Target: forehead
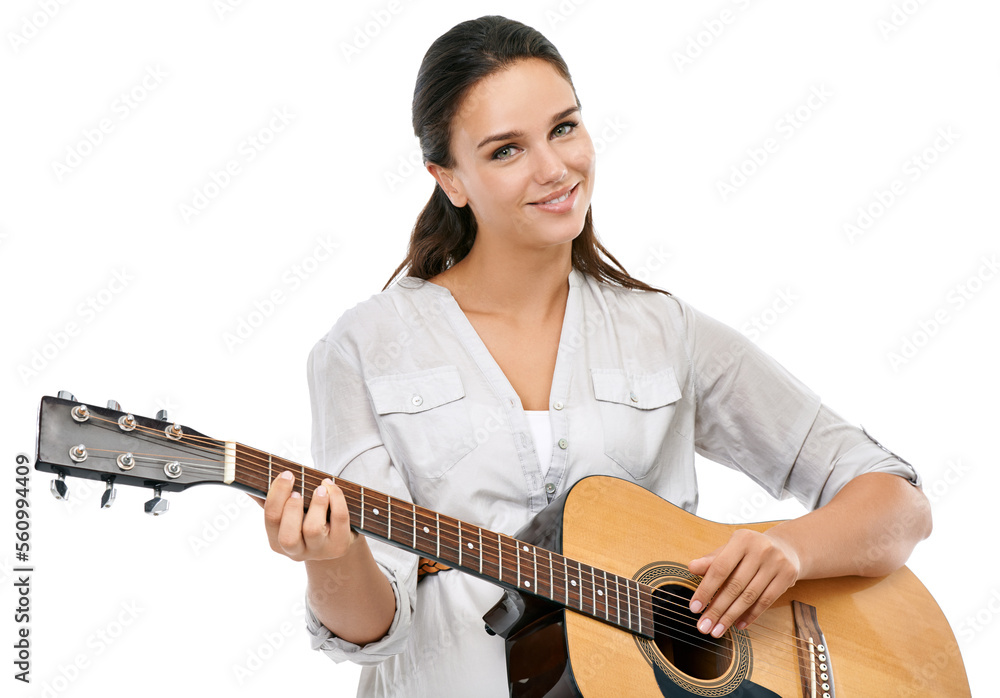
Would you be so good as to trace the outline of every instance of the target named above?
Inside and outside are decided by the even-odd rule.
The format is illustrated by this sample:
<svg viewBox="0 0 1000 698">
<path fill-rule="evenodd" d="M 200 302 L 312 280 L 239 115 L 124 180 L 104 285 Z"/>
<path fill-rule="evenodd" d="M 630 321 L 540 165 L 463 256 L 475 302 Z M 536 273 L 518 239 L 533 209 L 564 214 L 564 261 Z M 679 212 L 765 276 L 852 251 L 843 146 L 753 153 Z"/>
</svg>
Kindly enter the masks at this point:
<svg viewBox="0 0 1000 698">
<path fill-rule="evenodd" d="M 452 123 L 452 132 L 456 139 L 472 141 L 473 146 L 485 136 L 498 132 L 515 131 L 530 131 L 538 128 L 547 130 L 552 116 L 577 103 L 571 84 L 547 61 L 540 59 L 522 59 L 508 68 L 493 74 L 475 84 L 465 97 Z"/>
</svg>

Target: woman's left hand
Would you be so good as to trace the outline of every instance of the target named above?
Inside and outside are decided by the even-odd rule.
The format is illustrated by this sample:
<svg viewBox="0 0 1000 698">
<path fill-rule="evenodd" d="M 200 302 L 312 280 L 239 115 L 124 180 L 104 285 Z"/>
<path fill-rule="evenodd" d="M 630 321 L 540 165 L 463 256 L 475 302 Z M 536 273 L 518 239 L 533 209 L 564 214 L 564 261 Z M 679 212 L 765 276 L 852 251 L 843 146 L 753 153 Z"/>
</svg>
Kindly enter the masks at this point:
<svg viewBox="0 0 1000 698">
<path fill-rule="evenodd" d="M 690 571 L 703 577 L 692 598 L 690 606 L 692 613 L 703 613 L 696 626 L 701 633 L 719 637 L 734 624 L 741 630 L 751 624 L 789 588 L 798 580 L 801 571 L 799 557 L 792 545 L 779 537 L 746 529 L 739 529 L 734 532 L 727 543 L 706 556 L 689 562 Z"/>
</svg>

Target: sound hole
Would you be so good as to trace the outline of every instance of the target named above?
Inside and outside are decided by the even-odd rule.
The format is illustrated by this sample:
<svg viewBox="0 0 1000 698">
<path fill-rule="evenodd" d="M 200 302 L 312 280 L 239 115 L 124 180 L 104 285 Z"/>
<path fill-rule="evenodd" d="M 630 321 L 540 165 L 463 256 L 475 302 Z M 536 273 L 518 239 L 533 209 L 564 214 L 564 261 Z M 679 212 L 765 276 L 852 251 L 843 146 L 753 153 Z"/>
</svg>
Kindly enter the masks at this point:
<svg viewBox="0 0 1000 698">
<path fill-rule="evenodd" d="M 653 596 L 655 622 L 654 643 L 666 659 L 681 672 L 696 679 L 707 680 L 715 679 L 725 674 L 732 661 L 733 649 L 728 633 L 717 639 L 699 632 L 696 625 L 700 615 L 689 612 L 689 603 L 694 590 L 678 584 L 667 584 L 656 589 Z"/>
</svg>

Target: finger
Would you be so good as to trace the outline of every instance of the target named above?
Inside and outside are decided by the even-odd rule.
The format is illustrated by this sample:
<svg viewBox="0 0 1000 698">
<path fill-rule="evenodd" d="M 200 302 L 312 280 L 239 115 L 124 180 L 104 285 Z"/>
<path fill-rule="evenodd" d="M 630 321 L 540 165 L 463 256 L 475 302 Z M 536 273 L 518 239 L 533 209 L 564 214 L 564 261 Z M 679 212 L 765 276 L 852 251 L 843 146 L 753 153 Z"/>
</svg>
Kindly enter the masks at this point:
<svg viewBox="0 0 1000 698">
<path fill-rule="evenodd" d="M 330 496 L 329 489 L 326 485 L 327 479 L 315 490 L 308 510 L 305 514 L 301 530 L 306 549 L 312 553 L 321 552 L 325 546 L 330 529 L 327 520 L 329 508 Z"/>
<path fill-rule="evenodd" d="M 744 558 L 721 587 L 696 625 L 701 633 L 710 633 L 715 637 L 720 637 L 730 625 L 756 601 L 760 591 L 764 588 L 770 580 L 762 580 L 758 574 L 759 568 L 754 562 Z"/>
<path fill-rule="evenodd" d="M 696 563 L 708 560 L 709 564 L 706 570 L 704 564 L 696 564 L 696 568 L 702 569 L 703 577 L 691 598 L 690 607 L 693 613 L 698 613 L 704 610 L 710 603 L 743 557 L 744 551 L 731 541 L 710 555 L 691 562 Z"/>
<path fill-rule="evenodd" d="M 285 502 L 282 512 L 280 525 L 277 534 L 277 540 L 282 552 L 293 559 L 299 559 L 305 549 L 305 545 L 302 534 L 302 526 L 304 515 L 304 501 L 301 494 L 298 490 L 293 490 Z"/>
<path fill-rule="evenodd" d="M 775 577 L 759 596 L 754 604 L 736 620 L 735 625 L 738 629 L 743 630 L 758 619 L 791 585 L 794 579 L 780 575 Z"/>
<path fill-rule="evenodd" d="M 277 539 L 285 504 L 291 493 L 294 478 L 290 472 L 286 471 L 274 479 L 265 501 L 264 510 L 265 527 L 270 547 L 276 552 L 284 553 Z"/>
</svg>

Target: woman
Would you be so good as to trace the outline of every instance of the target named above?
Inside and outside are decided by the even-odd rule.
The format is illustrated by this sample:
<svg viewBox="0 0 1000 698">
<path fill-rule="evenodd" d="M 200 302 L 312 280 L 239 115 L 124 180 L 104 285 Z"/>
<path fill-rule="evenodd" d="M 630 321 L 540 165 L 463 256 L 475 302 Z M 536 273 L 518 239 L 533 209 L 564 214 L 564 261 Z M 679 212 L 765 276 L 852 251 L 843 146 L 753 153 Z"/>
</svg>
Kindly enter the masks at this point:
<svg viewBox="0 0 1000 698">
<path fill-rule="evenodd" d="M 694 452 L 743 471 L 776 496 L 794 495 L 814 511 L 762 533 L 740 530 L 723 547 L 689 563 L 703 579 L 690 602 L 701 632 L 718 637 L 730 627 L 745 628 L 796 580 L 852 574 L 883 575 L 899 567 L 930 529 L 929 509 L 912 468 L 820 404 L 819 399 L 740 334 L 700 314 L 685 303 L 629 277 L 595 238 L 590 209 L 596 160 L 567 67 L 553 46 L 534 29 L 500 17 L 485 17 L 456 26 L 433 43 L 419 69 L 412 116 L 428 170 L 437 185 L 415 226 L 399 282 L 346 313 L 310 355 L 314 458 L 318 468 L 492 530 L 513 533 L 580 478 L 599 473 L 632 480 L 689 511 L 697 505 Z M 265 504 L 266 530 L 273 550 L 306 563 L 308 623 L 315 645 L 333 658 L 366 664 L 358 695 L 419 696 L 507 695 L 503 642 L 484 633 L 482 616 L 498 599 L 496 587 L 458 572 L 436 573 L 417 584 L 416 557 L 352 533 L 342 492 L 330 482 L 317 490 L 307 514 L 289 476 L 276 479 Z"/>
</svg>

